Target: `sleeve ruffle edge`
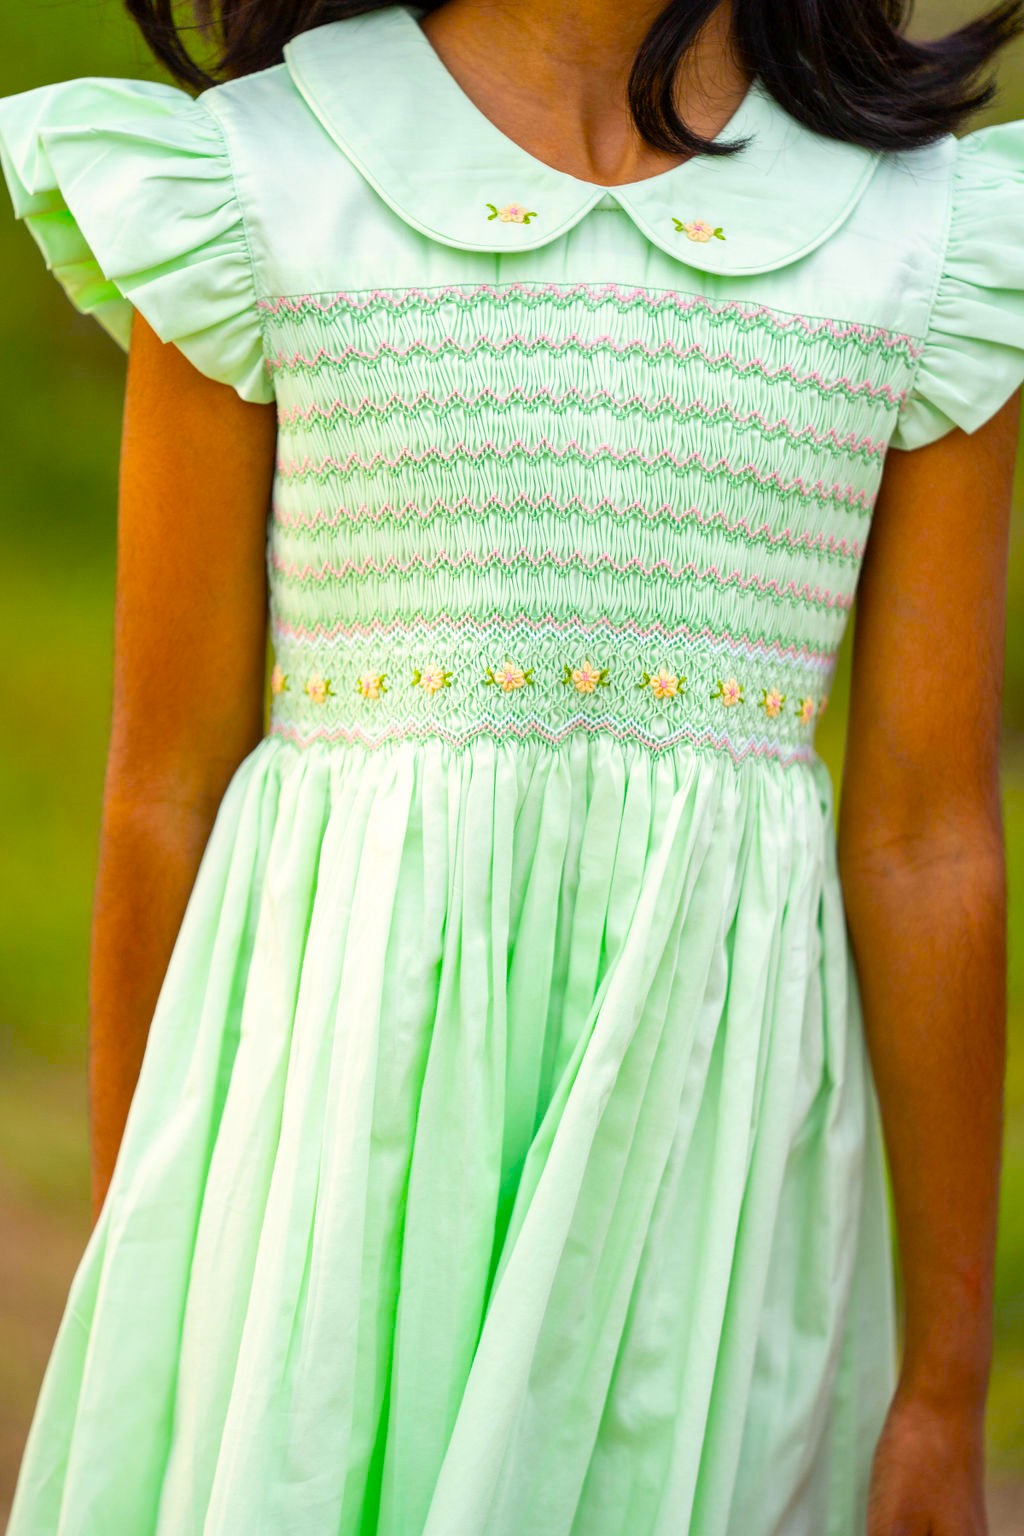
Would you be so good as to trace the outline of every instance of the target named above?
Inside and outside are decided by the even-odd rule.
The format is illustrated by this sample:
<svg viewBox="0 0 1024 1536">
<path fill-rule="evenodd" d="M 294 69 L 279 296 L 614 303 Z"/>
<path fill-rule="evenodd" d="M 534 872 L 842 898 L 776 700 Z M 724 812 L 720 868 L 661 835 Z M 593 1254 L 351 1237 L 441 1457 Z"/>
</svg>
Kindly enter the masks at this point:
<svg viewBox="0 0 1024 1536">
<path fill-rule="evenodd" d="M 264 363 L 251 259 L 227 150 L 219 124 L 203 104 L 177 88 L 157 83 L 110 79 L 84 79 L 37 89 L 0 100 L 0 160 L 17 216 L 25 221 L 51 269 L 78 310 L 93 315 L 123 348 L 128 346 L 132 308 L 137 309 L 164 342 L 173 342 L 203 374 L 233 386 L 244 400 L 267 402 L 274 394 Z"/>
<path fill-rule="evenodd" d="M 968 432 L 976 430 L 1002 406 L 1024 378 L 1024 120 L 979 129 L 959 140 L 954 168 L 948 237 L 928 330 L 913 386 L 901 411 L 891 444 L 908 450 L 935 441 L 956 426 Z"/>
</svg>

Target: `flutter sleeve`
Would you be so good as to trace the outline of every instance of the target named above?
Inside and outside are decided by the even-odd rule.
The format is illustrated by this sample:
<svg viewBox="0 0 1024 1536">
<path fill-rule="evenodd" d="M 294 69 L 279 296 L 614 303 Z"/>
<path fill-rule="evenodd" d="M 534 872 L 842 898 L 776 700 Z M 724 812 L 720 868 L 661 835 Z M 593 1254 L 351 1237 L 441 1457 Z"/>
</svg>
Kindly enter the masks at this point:
<svg viewBox="0 0 1024 1536">
<path fill-rule="evenodd" d="M 971 433 L 1000 408 L 1024 378 L 1024 120 L 975 130 L 959 140 L 954 168 L 948 232 L 942 268 L 934 296 L 930 321 L 914 384 L 902 408 L 891 445 L 909 450 L 935 441 L 956 426 Z"/>
<path fill-rule="evenodd" d="M 244 400 L 267 402 L 274 394 L 264 363 L 252 264 L 227 147 L 220 124 L 202 102 L 173 87 L 157 83 L 109 79 L 83 79 L 33 90 L 0 100 L 0 160 L 17 215 L 26 222 L 51 269 L 78 310 L 92 314 L 124 348 L 128 345 L 133 307 L 142 314 L 162 340 L 175 343 L 203 374 L 233 386 Z"/>
</svg>

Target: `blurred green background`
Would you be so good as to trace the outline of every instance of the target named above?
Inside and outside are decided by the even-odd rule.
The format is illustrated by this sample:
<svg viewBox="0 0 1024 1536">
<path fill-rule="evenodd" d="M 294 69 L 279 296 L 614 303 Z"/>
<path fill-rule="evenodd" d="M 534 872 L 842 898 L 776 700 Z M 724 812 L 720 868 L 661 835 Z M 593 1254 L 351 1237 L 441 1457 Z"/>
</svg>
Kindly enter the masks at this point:
<svg viewBox="0 0 1024 1536">
<path fill-rule="evenodd" d="M 6 807 L 0 853 L 0 1428 L 0 1517 L 5 1509 L 29 1415 L 68 1283 L 88 1227 L 84 1067 L 88 930 L 110 691 L 116 477 L 123 357 L 90 320 L 77 316 L 46 272 L 27 233 L 15 224 L 0 191 L 0 353 L 8 359 L 0 439 L 3 458 L 0 509 L 5 556 L 0 572 L 5 650 L 2 674 L 6 728 L 0 760 L 0 804 Z M 990 1406 L 990 1459 L 995 1483 L 993 1530 L 1024 1531 L 1024 1526 L 1024 1335 L 1024 473 L 1013 532 L 1005 702 L 1004 798 L 1011 881 L 1011 1041 L 997 1313 L 997 1359 Z M 77 74 L 156 76 L 157 72 L 117 6 L 107 0 L 4 0 L 0 95 Z M 981 121 L 1024 116 L 1024 46 L 1005 58 L 1001 98 Z M 979 9 L 967 0 L 920 0 L 915 29 L 935 33 Z M 823 752 L 836 775 L 842 759 L 845 669 L 820 734 Z"/>
</svg>

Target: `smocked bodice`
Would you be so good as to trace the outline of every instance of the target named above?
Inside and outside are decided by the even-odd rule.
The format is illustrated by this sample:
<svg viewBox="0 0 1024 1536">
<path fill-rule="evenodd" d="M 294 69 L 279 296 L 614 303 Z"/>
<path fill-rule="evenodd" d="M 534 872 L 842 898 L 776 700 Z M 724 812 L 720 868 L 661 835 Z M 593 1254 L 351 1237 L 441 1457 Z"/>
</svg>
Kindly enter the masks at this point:
<svg viewBox="0 0 1024 1536">
<path fill-rule="evenodd" d="M 265 344 L 279 406 L 279 454 L 269 554 L 275 660 L 272 729 L 297 741 L 354 740 L 374 746 L 401 736 L 438 735 L 455 744 L 483 735 L 562 741 L 572 731 L 605 731 L 655 750 L 681 742 L 788 761 L 809 755 L 855 587 L 886 444 L 917 355 L 911 337 L 670 291 L 510 283 L 265 300 Z"/>
<path fill-rule="evenodd" d="M 809 759 L 856 588 L 885 457 L 982 424 L 1009 396 L 1024 369 L 1024 165 L 1019 124 L 987 128 L 895 155 L 824 137 L 797 121 L 755 80 L 725 130 L 738 152 L 693 159 L 644 181 L 605 189 L 538 161 L 481 114 L 436 57 L 411 7 L 394 6 L 314 28 L 291 39 L 281 64 L 192 97 L 161 83 L 92 80 L 41 89 L 0 104 L 2 165 L 15 202 L 72 298 L 127 343 L 134 309 L 207 375 L 276 410 L 280 437 L 267 551 L 274 658 L 270 728 L 278 743 L 382 746 L 401 741 L 560 744 L 601 735 L 654 755 L 679 747 L 738 761 Z"/>
</svg>

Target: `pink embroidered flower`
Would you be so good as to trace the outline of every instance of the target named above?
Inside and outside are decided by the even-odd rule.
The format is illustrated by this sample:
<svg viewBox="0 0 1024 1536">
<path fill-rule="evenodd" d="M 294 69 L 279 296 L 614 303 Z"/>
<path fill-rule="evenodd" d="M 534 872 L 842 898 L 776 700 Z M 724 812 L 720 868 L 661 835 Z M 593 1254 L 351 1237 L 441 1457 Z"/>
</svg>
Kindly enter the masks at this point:
<svg viewBox="0 0 1024 1536">
<path fill-rule="evenodd" d="M 360 675 L 356 685 L 358 693 L 366 700 L 377 700 L 387 691 L 385 680 L 387 675 L 368 672 Z"/>
<path fill-rule="evenodd" d="M 508 693 L 533 683 L 532 668 L 522 669 L 512 659 L 507 658 L 499 668 L 486 668 L 485 684 L 499 687 L 503 691 Z"/>
<path fill-rule="evenodd" d="M 323 705 L 328 697 L 333 695 L 329 679 L 319 674 L 314 674 L 307 681 L 305 685 L 305 691 L 312 702 L 318 705 Z"/>
<path fill-rule="evenodd" d="M 600 686 L 606 686 L 608 682 L 608 668 L 598 669 L 588 658 L 580 667 L 570 668 L 567 664 L 564 669 L 563 683 L 573 685 L 578 692 L 587 694 L 592 693 Z"/>
<path fill-rule="evenodd" d="M 492 203 L 485 204 L 491 211 L 488 216 L 488 222 L 496 218 L 501 222 L 506 223 L 528 224 L 532 218 L 537 216 L 536 211 L 527 209 L 524 205 L 514 202 L 499 207 Z"/>
<path fill-rule="evenodd" d="M 828 702 L 828 694 L 822 694 L 819 699 L 817 709 L 817 714 L 819 719 L 824 712 Z"/>
<path fill-rule="evenodd" d="M 639 687 L 649 687 L 653 696 L 658 699 L 673 698 L 677 697 L 682 693 L 686 680 L 685 676 L 673 674 L 663 667 L 654 673 L 643 672 Z"/>
<path fill-rule="evenodd" d="M 696 243 L 707 243 L 714 239 L 726 240 L 721 226 L 714 226 L 706 220 L 700 219 L 685 221 L 674 218 L 673 222 L 677 231 L 685 233 L 688 239 Z"/>
<path fill-rule="evenodd" d="M 803 698 L 796 711 L 797 716 L 801 725 L 805 725 L 809 724 L 815 713 L 815 702 L 812 696 L 808 695 Z"/>
<path fill-rule="evenodd" d="M 743 702 L 743 693 L 742 686 L 733 676 L 725 680 L 719 680 L 716 690 L 712 692 L 711 697 L 720 699 L 723 707 L 730 708 Z"/>
<path fill-rule="evenodd" d="M 288 683 L 287 676 L 279 664 L 275 663 L 270 676 L 270 685 L 272 694 L 276 696 L 288 690 Z"/>
<path fill-rule="evenodd" d="M 768 717 L 774 719 L 779 715 L 785 702 L 786 696 L 781 694 L 777 689 L 768 689 L 762 688 L 762 698 L 759 706 L 763 709 Z"/>
<path fill-rule="evenodd" d="M 453 673 L 439 666 L 428 666 L 414 672 L 412 679 L 412 685 L 421 687 L 427 694 L 432 695 L 450 685 Z"/>
</svg>

